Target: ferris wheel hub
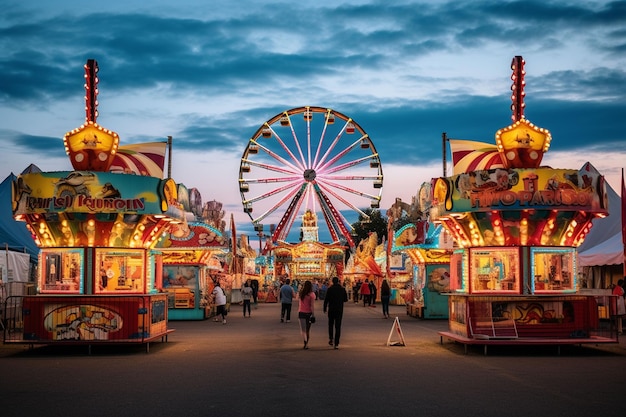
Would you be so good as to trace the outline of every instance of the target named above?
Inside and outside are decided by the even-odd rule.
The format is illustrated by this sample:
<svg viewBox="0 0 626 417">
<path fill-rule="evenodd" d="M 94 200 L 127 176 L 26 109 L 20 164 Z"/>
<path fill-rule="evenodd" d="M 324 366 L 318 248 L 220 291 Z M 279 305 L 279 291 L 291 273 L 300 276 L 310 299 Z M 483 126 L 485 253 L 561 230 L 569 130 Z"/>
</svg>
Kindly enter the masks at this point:
<svg viewBox="0 0 626 417">
<path fill-rule="evenodd" d="M 304 172 L 303 176 L 306 181 L 310 182 L 314 181 L 316 177 L 316 173 L 314 169 L 306 169 Z"/>
</svg>

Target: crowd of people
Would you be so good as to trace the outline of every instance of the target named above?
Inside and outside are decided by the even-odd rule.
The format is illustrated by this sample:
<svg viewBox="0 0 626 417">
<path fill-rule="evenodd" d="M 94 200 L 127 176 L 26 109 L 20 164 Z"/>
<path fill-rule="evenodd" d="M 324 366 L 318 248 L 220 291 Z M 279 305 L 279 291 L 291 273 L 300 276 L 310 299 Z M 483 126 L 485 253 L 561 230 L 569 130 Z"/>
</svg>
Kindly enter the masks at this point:
<svg viewBox="0 0 626 417">
<path fill-rule="evenodd" d="M 338 277 L 334 277 L 330 280 L 321 280 L 317 279 L 300 281 L 283 277 L 277 284 L 278 301 L 280 305 L 280 323 L 290 323 L 293 305 L 298 302 L 297 312 L 303 344 L 303 349 L 308 349 L 311 325 L 316 322 L 315 305 L 316 300 L 323 301 L 323 313 L 327 315 L 328 335 L 328 344 L 335 349 L 339 349 L 343 316 L 344 304 L 349 301 L 348 289 L 340 282 Z M 362 302 L 364 307 L 376 307 L 378 289 L 373 279 L 365 279 L 364 281 L 358 280 L 351 286 L 353 302 L 357 303 Z M 226 325 L 226 317 L 228 313 L 226 293 L 217 280 L 211 293 L 216 310 L 214 321 L 220 321 Z M 251 303 L 256 304 L 256 296 L 252 282 L 248 278 L 241 288 L 241 294 L 243 310 L 243 317 L 251 317 Z M 383 318 L 389 318 L 389 307 L 391 295 L 391 289 L 387 280 L 383 278 L 380 288 L 380 296 Z"/>
<path fill-rule="evenodd" d="M 297 311 L 300 330 L 305 351 L 309 346 L 311 325 L 316 322 L 315 309 L 315 300 L 323 301 L 323 313 L 327 315 L 328 337 L 328 344 L 335 349 L 339 348 L 341 338 L 344 304 L 349 301 L 348 289 L 340 282 L 338 277 L 333 277 L 330 286 L 328 280 L 306 280 L 300 282 L 284 277 L 278 284 L 278 300 L 280 304 L 280 323 L 287 323 L 291 321 L 292 308 L 294 303 L 298 303 Z M 373 280 L 367 278 L 363 281 L 357 279 L 351 287 L 352 293 L 352 301 L 356 304 L 362 303 L 364 307 L 376 307 L 376 302 L 379 291 L 382 314 L 385 319 L 389 318 L 389 307 L 392 293 L 388 280 L 382 279 L 379 289 Z M 617 333 L 623 334 L 622 318 L 626 317 L 625 280 L 621 279 L 612 288 L 612 294 L 618 297 L 615 314 L 617 321 Z M 212 294 L 216 311 L 215 320 L 226 324 L 226 317 L 228 313 L 226 293 L 218 281 L 215 285 Z M 247 279 L 241 290 L 243 311 L 243 317 L 251 317 L 251 302 L 257 303 L 251 281 Z"/>
</svg>

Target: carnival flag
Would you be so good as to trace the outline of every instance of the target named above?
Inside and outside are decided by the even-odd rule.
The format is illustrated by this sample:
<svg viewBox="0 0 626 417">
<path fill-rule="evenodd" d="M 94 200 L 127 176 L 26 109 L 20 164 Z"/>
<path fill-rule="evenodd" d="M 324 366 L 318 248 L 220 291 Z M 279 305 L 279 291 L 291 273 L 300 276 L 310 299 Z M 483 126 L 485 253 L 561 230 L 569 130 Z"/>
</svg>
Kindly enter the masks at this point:
<svg viewBox="0 0 626 417">
<path fill-rule="evenodd" d="M 235 223 L 233 214 L 231 212 L 230 220 L 231 226 L 230 224 L 231 242 L 231 259 L 230 272 L 234 274 L 238 273 L 237 268 L 237 252 L 238 254 L 237 245 L 237 239 Z"/>
<path fill-rule="evenodd" d="M 499 168 L 504 168 L 501 157 L 497 149 L 496 145 L 476 141 L 453 139 L 449 139 L 453 165 L 453 174 L 456 175 L 477 170 L 483 170 Z"/>
<path fill-rule="evenodd" d="M 237 244 L 236 227 L 233 214 L 231 213 L 230 219 L 231 225 L 230 224 L 231 238 L 231 244 L 233 253 L 236 253 Z"/>
<path fill-rule="evenodd" d="M 163 178 L 163 173 L 167 146 L 167 142 L 153 142 L 120 146 L 111 165 L 110 172 L 119 173 L 128 173 L 145 176 Z"/>
</svg>

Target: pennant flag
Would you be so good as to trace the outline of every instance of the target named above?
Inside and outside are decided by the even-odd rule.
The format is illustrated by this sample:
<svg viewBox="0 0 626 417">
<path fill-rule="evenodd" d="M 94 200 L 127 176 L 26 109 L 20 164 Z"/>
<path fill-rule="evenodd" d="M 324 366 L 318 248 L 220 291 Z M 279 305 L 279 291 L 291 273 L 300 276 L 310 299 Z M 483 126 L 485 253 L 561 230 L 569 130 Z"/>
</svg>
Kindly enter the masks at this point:
<svg viewBox="0 0 626 417">
<path fill-rule="evenodd" d="M 134 144 L 119 147 L 111 165 L 110 172 L 119 173 L 133 173 L 137 175 L 156 177 L 163 178 L 163 173 L 167 146 L 167 142 L 151 142 L 149 143 Z"/>
<path fill-rule="evenodd" d="M 365 260 L 361 261 L 361 264 L 365 266 L 370 274 L 372 274 L 376 276 L 384 276 L 380 267 L 372 256 L 368 256 Z"/>
<path fill-rule="evenodd" d="M 231 225 L 230 224 L 231 240 L 231 263 L 230 272 L 236 274 L 237 272 L 237 252 L 238 254 L 237 245 L 237 239 L 235 223 L 233 214 L 231 213 L 230 221 Z"/>
<path fill-rule="evenodd" d="M 461 174 L 478 170 L 485 170 L 499 168 L 504 168 L 501 157 L 497 149 L 496 145 L 475 141 L 451 139 L 450 144 L 453 166 L 453 175 Z"/>
<path fill-rule="evenodd" d="M 237 242 L 236 227 L 233 214 L 231 212 L 231 216 L 230 220 L 231 224 L 230 230 L 231 232 L 231 239 L 232 253 L 236 253 L 237 246 Z"/>
</svg>

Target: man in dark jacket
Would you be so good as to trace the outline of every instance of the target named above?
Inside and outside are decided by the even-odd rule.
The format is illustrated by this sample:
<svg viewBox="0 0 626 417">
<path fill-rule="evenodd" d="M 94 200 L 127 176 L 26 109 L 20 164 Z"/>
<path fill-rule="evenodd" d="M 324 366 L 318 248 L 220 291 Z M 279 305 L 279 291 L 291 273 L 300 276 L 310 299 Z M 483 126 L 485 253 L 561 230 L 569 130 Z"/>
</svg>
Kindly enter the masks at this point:
<svg viewBox="0 0 626 417">
<path fill-rule="evenodd" d="M 328 288 L 324 301 L 323 309 L 324 313 L 328 312 L 328 321 L 329 345 L 334 346 L 334 349 L 338 349 L 340 340 L 343 311 L 343 304 L 348 301 L 347 293 L 344 287 L 340 285 L 338 277 L 333 277 L 332 280 L 333 285 Z"/>
</svg>

